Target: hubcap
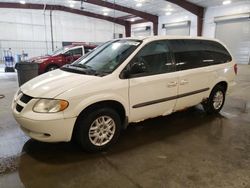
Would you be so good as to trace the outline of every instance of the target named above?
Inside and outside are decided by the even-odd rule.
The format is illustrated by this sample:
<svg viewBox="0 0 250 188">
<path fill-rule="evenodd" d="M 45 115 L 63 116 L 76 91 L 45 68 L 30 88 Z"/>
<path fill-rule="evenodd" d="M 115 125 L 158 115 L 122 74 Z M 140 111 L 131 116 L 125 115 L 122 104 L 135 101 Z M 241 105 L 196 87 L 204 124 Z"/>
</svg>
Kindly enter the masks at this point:
<svg viewBox="0 0 250 188">
<path fill-rule="evenodd" d="M 214 96 L 213 101 L 213 105 L 216 110 L 220 109 L 223 103 L 224 97 L 224 96 L 222 91 L 217 91 Z"/>
<path fill-rule="evenodd" d="M 108 143 L 113 137 L 115 133 L 115 130 L 116 126 L 114 121 L 111 117 L 107 116 L 99 116 L 91 125 L 89 131 L 89 138 L 92 144 L 96 145 L 97 146 L 102 146 Z"/>
</svg>

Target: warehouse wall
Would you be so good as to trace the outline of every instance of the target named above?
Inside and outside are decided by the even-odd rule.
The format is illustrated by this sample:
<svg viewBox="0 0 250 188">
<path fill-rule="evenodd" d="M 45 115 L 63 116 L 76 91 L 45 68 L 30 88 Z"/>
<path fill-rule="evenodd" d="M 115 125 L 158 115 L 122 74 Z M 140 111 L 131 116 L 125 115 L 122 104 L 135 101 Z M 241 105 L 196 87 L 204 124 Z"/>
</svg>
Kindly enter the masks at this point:
<svg viewBox="0 0 250 188">
<path fill-rule="evenodd" d="M 243 3 L 236 3 L 229 5 L 225 6 L 221 6 L 211 7 L 205 10 L 205 17 L 203 31 L 203 36 L 208 37 L 214 38 L 215 36 L 215 31 L 216 25 L 214 21 L 214 18 L 220 16 L 224 16 L 238 14 L 250 12 L 250 2 L 247 2 Z"/>
<path fill-rule="evenodd" d="M 23 50 L 31 57 L 46 54 L 52 50 L 51 43 L 51 39 L 50 22 L 49 11 L 44 12 L 41 10 L 10 9 L 0 9 L 0 58 L 2 59 L 4 50 L 11 48 L 14 55 L 21 54 Z M 53 11 L 52 17 L 53 23 L 53 34 L 55 43 L 54 44 L 55 48 L 60 48 L 62 45 L 62 41 L 87 42 L 103 42 L 112 39 L 114 31 L 117 33 L 125 34 L 125 28 L 122 26 L 106 21 L 59 11 Z"/>
</svg>

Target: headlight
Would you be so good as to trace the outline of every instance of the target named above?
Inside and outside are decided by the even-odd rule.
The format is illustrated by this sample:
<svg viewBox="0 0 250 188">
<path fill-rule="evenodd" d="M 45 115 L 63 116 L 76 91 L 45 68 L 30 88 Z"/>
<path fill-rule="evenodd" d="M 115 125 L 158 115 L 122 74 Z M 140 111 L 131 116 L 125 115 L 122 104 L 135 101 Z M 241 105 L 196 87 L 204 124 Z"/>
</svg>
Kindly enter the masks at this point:
<svg viewBox="0 0 250 188">
<path fill-rule="evenodd" d="M 37 102 L 36 102 L 33 108 L 34 113 L 35 112 L 42 113 L 54 113 L 59 112 L 65 110 L 68 106 L 69 103 L 68 102 L 64 100 L 50 99 L 41 99 Z"/>
<path fill-rule="evenodd" d="M 39 60 L 35 60 L 34 62 L 39 64 L 44 62 L 49 59 L 37 59 Z"/>
<path fill-rule="evenodd" d="M 16 101 L 21 92 L 21 91 L 20 87 L 14 96 L 14 100 Z"/>
</svg>

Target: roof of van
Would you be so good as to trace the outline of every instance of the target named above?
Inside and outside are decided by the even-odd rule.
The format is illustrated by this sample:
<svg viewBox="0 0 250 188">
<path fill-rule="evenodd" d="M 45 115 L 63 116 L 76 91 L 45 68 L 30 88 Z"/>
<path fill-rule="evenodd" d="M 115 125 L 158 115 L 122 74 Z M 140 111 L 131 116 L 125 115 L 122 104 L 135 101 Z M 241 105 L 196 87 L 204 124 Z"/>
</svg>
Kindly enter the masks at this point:
<svg viewBox="0 0 250 188">
<path fill-rule="evenodd" d="M 128 39 L 143 40 L 145 40 L 150 41 L 164 39 L 192 39 L 196 40 L 194 39 L 201 40 L 208 40 L 215 41 L 219 42 L 219 40 L 213 38 L 199 37 L 185 36 L 181 36 L 175 35 L 177 36 L 171 35 L 157 35 L 159 36 L 155 36 L 139 37 L 129 37 L 124 39 Z"/>
</svg>

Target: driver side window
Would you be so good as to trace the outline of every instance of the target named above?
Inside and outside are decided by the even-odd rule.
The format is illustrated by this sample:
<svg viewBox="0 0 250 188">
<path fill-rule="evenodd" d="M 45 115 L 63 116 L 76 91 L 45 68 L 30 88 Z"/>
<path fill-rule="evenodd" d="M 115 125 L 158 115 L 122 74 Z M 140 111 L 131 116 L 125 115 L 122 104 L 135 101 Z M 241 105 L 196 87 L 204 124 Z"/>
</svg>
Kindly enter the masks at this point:
<svg viewBox="0 0 250 188">
<path fill-rule="evenodd" d="M 172 72 L 173 70 L 173 66 L 171 58 L 171 56 L 167 43 L 167 41 L 157 41 L 150 43 L 143 47 L 130 63 L 129 65 L 131 69 L 130 75 L 133 77 L 147 76 L 152 75 L 165 73 Z"/>
</svg>

